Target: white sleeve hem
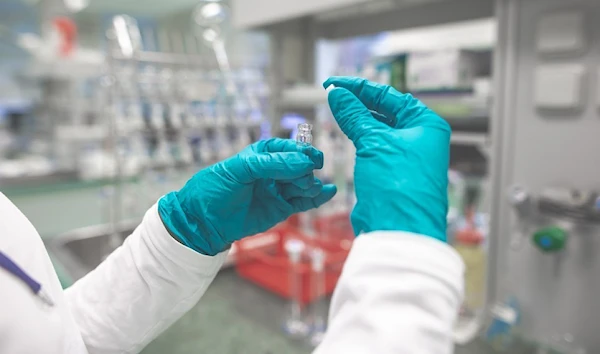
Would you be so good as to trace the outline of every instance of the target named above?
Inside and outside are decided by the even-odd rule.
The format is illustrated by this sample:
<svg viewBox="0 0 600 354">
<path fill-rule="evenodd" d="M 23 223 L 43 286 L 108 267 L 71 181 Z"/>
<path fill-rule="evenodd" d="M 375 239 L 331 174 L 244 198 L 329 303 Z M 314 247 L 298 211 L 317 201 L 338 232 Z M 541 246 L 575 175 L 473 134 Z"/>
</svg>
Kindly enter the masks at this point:
<svg viewBox="0 0 600 354">
<path fill-rule="evenodd" d="M 140 226 L 145 228 L 142 234 L 146 236 L 149 242 L 155 246 L 155 249 L 160 250 L 170 261 L 183 268 L 195 271 L 201 270 L 206 275 L 211 275 L 219 271 L 222 265 L 227 258 L 228 250 L 222 252 L 214 256 L 203 255 L 175 240 L 166 229 L 160 217 L 157 204 L 155 204 L 146 213 L 144 220 Z"/>
<path fill-rule="evenodd" d="M 334 293 L 330 310 L 328 330 L 321 345 L 315 350 L 315 354 L 337 353 L 358 354 L 376 353 L 381 354 L 410 353 L 427 354 L 451 354 L 453 350 L 453 328 L 463 296 L 463 277 L 464 265 L 460 257 L 449 245 L 427 236 L 406 232 L 378 231 L 359 236 L 353 245 Z"/>
<path fill-rule="evenodd" d="M 371 256 L 376 252 L 381 253 L 381 249 L 382 245 L 389 245 L 395 254 L 391 255 L 402 259 L 401 264 L 409 270 L 427 271 L 428 274 L 436 277 L 441 281 L 445 282 L 449 286 L 455 291 L 457 296 L 463 297 L 462 282 L 457 282 L 456 279 L 462 279 L 464 274 L 464 264 L 462 259 L 458 253 L 448 244 L 428 236 L 402 231 L 377 231 L 362 235 L 355 240 L 352 252 L 357 254 L 356 257 L 367 257 Z"/>
</svg>

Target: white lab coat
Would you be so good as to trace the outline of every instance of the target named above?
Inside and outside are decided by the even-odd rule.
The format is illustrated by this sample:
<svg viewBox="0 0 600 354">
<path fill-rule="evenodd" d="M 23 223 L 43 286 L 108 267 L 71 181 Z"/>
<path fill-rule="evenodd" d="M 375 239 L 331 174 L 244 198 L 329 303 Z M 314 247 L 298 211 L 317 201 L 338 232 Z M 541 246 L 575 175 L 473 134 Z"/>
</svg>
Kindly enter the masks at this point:
<svg viewBox="0 0 600 354">
<path fill-rule="evenodd" d="M 45 305 L 16 277 L 0 267 L 0 353 L 91 354 L 137 353 L 197 303 L 214 278 L 226 257 L 225 252 L 213 257 L 202 255 L 178 243 L 168 234 L 159 218 L 156 206 L 152 207 L 132 235 L 95 270 L 63 292 L 44 246 L 36 230 L 27 219 L 4 195 L 0 194 L 0 248 L 48 291 L 56 304 L 53 308 Z M 442 354 L 453 352 L 452 327 L 462 298 L 463 264 L 459 257 L 449 246 L 429 238 L 402 232 L 376 232 L 361 236 L 356 240 L 333 298 L 328 333 L 316 353 L 374 353 L 381 354 L 413 353 Z M 198 353 L 213 353 L 210 348 L 198 348 Z"/>
</svg>

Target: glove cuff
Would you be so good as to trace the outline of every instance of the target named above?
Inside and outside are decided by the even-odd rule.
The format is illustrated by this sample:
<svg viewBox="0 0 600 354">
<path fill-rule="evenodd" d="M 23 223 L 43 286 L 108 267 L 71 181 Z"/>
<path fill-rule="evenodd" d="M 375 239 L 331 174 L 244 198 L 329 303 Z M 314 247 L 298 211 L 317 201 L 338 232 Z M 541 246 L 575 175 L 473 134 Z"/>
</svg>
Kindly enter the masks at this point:
<svg viewBox="0 0 600 354">
<path fill-rule="evenodd" d="M 447 197 L 442 194 L 437 201 L 434 196 L 428 196 L 424 194 L 409 196 L 402 193 L 396 193 L 394 200 L 384 204 L 380 203 L 384 198 L 375 197 L 367 200 L 374 203 L 364 203 L 359 199 L 351 216 L 351 221 L 356 235 L 363 233 L 377 231 L 403 231 L 427 236 L 447 243 L 446 229 Z"/>
<path fill-rule="evenodd" d="M 171 236 L 184 245 L 204 255 L 214 256 L 228 249 L 230 244 L 223 242 L 220 237 L 211 237 L 211 234 L 198 218 L 188 216 L 177 197 L 177 192 L 170 192 L 161 198 L 158 203 L 158 213 L 165 227 Z"/>
</svg>

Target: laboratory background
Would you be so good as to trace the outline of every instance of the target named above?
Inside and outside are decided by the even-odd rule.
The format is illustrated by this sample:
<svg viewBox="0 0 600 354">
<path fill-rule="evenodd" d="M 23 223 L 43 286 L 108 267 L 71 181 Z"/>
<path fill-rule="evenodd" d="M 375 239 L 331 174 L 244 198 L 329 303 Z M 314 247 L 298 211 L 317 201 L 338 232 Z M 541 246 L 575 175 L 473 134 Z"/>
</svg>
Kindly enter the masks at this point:
<svg viewBox="0 0 600 354">
<path fill-rule="evenodd" d="M 353 189 L 354 147 L 334 123 L 321 82 L 333 75 L 358 76 L 414 94 L 452 126 L 447 239 L 465 262 L 465 297 L 454 332 L 457 353 L 600 353 L 600 133 L 600 2 L 593 0 L 210 0 L 0 0 L 0 190 L 27 216 L 40 233 L 64 288 L 92 270 L 131 233 L 147 209 L 166 193 L 180 188 L 197 170 L 233 155 L 254 141 L 274 137 L 309 140 L 324 153 L 326 163 L 317 177 L 336 184 L 339 192 L 331 202 L 313 211 L 295 216 L 268 231 L 235 243 L 222 270 L 199 304 L 143 350 L 143 354 L 166 353 L 310 353 L 326 331 L 329 300 L 355 236 L 348 218 L 355 200 Z"/>
</svg>

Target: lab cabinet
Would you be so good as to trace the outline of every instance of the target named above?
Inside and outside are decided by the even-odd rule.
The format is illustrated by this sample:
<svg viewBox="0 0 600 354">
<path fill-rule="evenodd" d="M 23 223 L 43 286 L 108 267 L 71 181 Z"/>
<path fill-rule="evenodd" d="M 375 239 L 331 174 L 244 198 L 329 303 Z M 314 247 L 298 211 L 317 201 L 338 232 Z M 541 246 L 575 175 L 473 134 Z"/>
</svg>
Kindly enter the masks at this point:
<svg viewBox="0 0 600 354">
<path fill-rule="evenodd" d="M 597 112 L 597 72 L 600 59 L 600 2 L 593 0 L 566 1 L 556 0 L 513 0 L 498 2 L 499 39 L 495 72 L 497 83 L 496 107 L 492 118 L 492 221 L 491 228 L 493 253 L 489 286 L 491 298 L 499 299 L 514 296 L 519 300 L 522 312 L 522 334 L 539 343 L 568 342 L 575 348 L 584 348 L 590 353 L 600 353 L 600 339 L 597 334 L 600 327 L 600 313 L 597 301 L 600 295 L 600 224 L 597 220 L 580 218 L 568 204 L 600 191 L 600 160 L 598 156 L 600 124 Z M 514 186 L 519 186 L 537 201 L 538 218 L 520 218 L 516 209 L 509 201 L 508 195 Z M 564 208 L 562 213 L 551 213 L 543 202 L 550 197 Z M 566 238 L 563 247 L 550 247 L 557 230 L 562 230 L 560 236 Z M 600 207 L 596 198 L 596 205 L 590 204 L 592 210 Z M 514 243 L 515 238 L 523 238 L 521 242 Z"/>
</svg>

